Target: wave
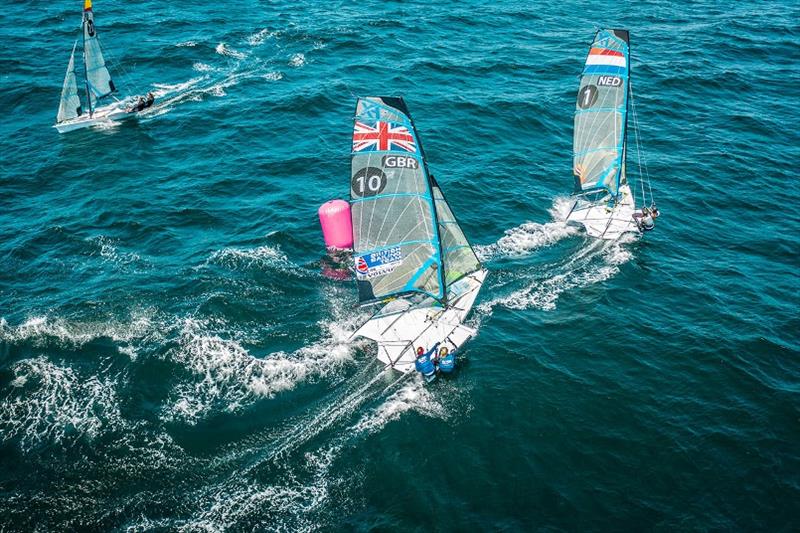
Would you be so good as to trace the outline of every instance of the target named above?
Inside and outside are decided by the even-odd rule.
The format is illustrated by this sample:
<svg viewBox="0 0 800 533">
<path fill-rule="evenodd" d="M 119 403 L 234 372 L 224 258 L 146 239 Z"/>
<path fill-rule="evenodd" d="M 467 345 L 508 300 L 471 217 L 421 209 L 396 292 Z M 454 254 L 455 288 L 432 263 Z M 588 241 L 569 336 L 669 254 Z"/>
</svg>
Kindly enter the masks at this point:
<svg viewBox="0 0 800 533">
<path fill-rule="evenodd" d="M 542 277 L 538 276 L 528 276 L 532 279 L 526 286 L 511 293 L 480 304 L 477 308 L 478 312 L 484 314 L 491 314 L 493 307 L 500 306 L 517 310 L 535 308 L 548 311 L 555 309 L 557 301 L 564 292 L 577 288 L 584 287 L 608 280 L 619 272 L 621 266 L 634 256 L 624 245 L 636 240 L 635 236 L 628 236 L 615 241 L 590 241 L 589 246 L 582 248 L 560 265 L 556 265 Z"/>
<path fill-rule="evenodd" d="M 247 37 L 246 42 L 251 46 L 255 47 L 259 46 L 265 42 L 265 40 L 276 37 L 278 36 L 278 32 L 269 30 L 265 28 Z"/>
<path fill-rule="evenodd" d="M 414 411 L 424 416 L 440 418 L 445 418 L 447 413 L 442 403 L 437 401 L 431 391 L 431 387 L 425 384 L 422 379 L 415 375 L 414 379 L 410 380 L 390 396 L 376 408 L 364 415 L 350 430 L 357 434 L 377 432 L 390 422 L 399 419 L 401 415 L 409 411 Z"/>
<path fill-rule="evenodd" d="M 118 343 L 129 344 L 135 341 L 143 341 L 164 340 L 157 322 L 155 310 L 149 308 L 132 310 L 128 321 L 111 320 L 103 321 L 78 321 L 45 315 L 32 317 L 17 326 L 10 326 L 4 318 L 0 318 L 0 341 L 14 344 L 29 342 L 38 347 L 44 347 L 55 341 L 62 347 L 78 348 L 97 339 L 108 338 Z"/>
<path fill-rule="evenodd" d="M 549 246 L 567 237 L 579 234 L 579 229 L 572 226 L 568 226 L 563 222 L 553 222 L 542 224 L 531 222 L 527 222 L 519 226 L 505 231 L 505 235 L 493 244 L 476 246 L 475 251 L 481 261 L 486 261 L 506 257 L 521 257 L 540 248 Z"/>
<path fill-rule="evenodd" d="M 215 411 L 235 412 L 260 399 L 270 398 L 281 392 L 291 390 L 301 383 L 326 377 L 352 360 L 354 346 L 349 342 L 355 316 L 341 321 L 331 320 L 321 322 L 325 334 L 321 340 L 290 353 L 276 352 L 262 358 L 255 358 L 236 340 L 223 338 L 209 330 L 202 320 L 189 318 L 184 321 L 178 347 L 171 352 L 170 359 L 180 364 L 192 373 L 194 379 L 178 384 L 171 395 L 171 400 L 164 410 L 164 418 L 171 421 L 177 420 L 193 424 Z"/>
<path fill-rule="evenodd" d="M 494 243 L 487 245 L 477 245 L 475 250 L 480 260 L 485 261 L 507 257 L 511 258 L 524 256 L 537 249 L 549 246 L 565 238 L 579 234 L 581 229 L 566 225 L 565 221 L 573 202 L 569 197 L 557 197 L 549 211 L 554 221 L 542 224 L 530 221 L 505 231 L 504 235 Z"/>
<path fill-rule="evenodd" d="M 297 53 L 292 55 L 289 59 L 288 64 L 293 67 L 298 68 L 303 66 L 307 64 L 306 56 L 302 53 Z"/>
<path fill-rule="evenodd" d="M 216 68 L 206 63 L 200 62 L 195 62 L 192 67 L 194 71 L 201 72 L 208 72 L 217 70 Z"/>
<path fill-rule="evenodd" d="M 115 384 L 117 379 L 113 377 L 82 376 L 72 368 L 57 365 L 43 356 L 17 362 L 10 368 L 14 376 L 11 392 L 0 403 L 0 440 L 18 439 L 24 450 L 43 443 L 62 443 L 85 438 L 90 440 L 98 436 L 103 429 L 121 426 L 122 422 Z"/>
<path fill-rule="evenodd" d="M 213 252 L 203 265 L 215 264 L 232 269 L 267 268 L 275 268 L 279 270 L 290 271 L 296 270 L 300 267 L 291 262 L 283 251 L 277 246 L 264 245 L 256 248 L 243 248 L 231 247 Z"/>
<path fill-rule="evenodd" d="M 236 59 L 243 59 L 248 55 L 244 53 L 231 48 L 222 42 L 216 46 L 215 50 L 217 54 L 229 57 Z"/>
</svg>

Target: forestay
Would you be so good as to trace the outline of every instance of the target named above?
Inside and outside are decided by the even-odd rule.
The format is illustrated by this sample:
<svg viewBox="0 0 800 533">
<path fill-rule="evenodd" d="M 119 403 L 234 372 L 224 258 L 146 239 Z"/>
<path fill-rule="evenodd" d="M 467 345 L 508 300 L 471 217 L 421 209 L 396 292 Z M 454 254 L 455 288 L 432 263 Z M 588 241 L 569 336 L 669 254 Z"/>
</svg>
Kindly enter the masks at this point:
<svg viewBox="0 0 800 533">
<path fill-rule="evenodd" d="M 351 192 L 355 268 L 360 302 L 368 302 L 402 294 L 421 293 L 439 300 L 446 296 L 437 223 L 430 180 L 424 162 L 422 150 L 405 103 L 399 98 L 360 98 L 357 104 L 352 145 Z"/>
<path fill-rule="evenodd" d="M 83 32 L 85 73 L 87 84 L 87 90 L 90 96 L 90 103 L 92 110 L 95 106 L 96 101 L 113 93 L 116 89 L 106 65 L 94 23 L 91 0 L 85 0 L 83 23 Z"/>
<path fill-rule="evenodd" d="M 621 184 L 625 183 L 624 165 L 626 117 L 629 82 L 629 38 L 627 30 L 600 30 L 596 34 L 588 55 L 582 75 L 576 103 L 574 122 L 573 169 L 577 191 L 604 190 L 616 196 Z"/>
<path fill-rule="evenodd" d="M 73 47 L 63 85 L 57 117 L 57 123 L 74 118 L 82 114 L 81 104 L 77 87 L 77 80 L 75 70 L 74 58 L 77 45 L 77 40 Z"/>
</svg>

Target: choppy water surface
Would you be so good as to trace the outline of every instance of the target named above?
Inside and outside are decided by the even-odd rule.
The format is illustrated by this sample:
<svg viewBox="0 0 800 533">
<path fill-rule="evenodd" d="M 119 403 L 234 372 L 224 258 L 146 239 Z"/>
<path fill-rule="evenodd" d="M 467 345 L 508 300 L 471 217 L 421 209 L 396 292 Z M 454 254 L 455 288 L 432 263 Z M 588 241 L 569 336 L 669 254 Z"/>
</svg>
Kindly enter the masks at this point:
<svg viewBox="0 0 800 533">
<path fill-rule="evenodd" d="M 125 83 L 157 93 L 157 105 L 139 121 L 60 136 L 51 128 L 68 55 L 80 16 L 80 2 L 9 3 L 2 23 L 0 183 L 0 529 L 252 529 L 511 530 L 523 529 L 796 530 L 800 497 L 800 345 L 797 194 L 798 8 L 792 3 L 641 3 L 617 7 L 573 2 L 545 5 L 527 2 L 350 2 L 127 3 L 97 0 L 94 11 L 103 43 L 126 68 Z M 323 277 L 316 208 L 322 201 L 346 195 L 354 95 L 404 94 L 416 120 L 433 170 L 491 273 L 470 320 L 480 333 L 468 346 L 456 377 L 428 385 L 379 370 L 367 345 L 347 341 L 367 312 L 355 308 L 354 286 Z M 574 95 L 586 47 L 599 25 L 630 28 L 637 110 L 662 218 L 656 231 L 637 241 L 596 243 L 560 223 L 572 184 L 570 157 Z"/>
</svg>

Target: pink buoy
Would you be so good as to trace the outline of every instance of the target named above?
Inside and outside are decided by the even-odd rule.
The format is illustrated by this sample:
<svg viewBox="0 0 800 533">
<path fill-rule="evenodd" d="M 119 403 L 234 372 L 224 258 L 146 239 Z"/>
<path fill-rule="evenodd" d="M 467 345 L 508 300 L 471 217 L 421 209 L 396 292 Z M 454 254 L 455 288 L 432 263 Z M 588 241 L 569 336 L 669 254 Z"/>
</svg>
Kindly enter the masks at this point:
<svg viewBox="0 0 800 533">
<path fill-rule="evenodd" d="M 326 247 L 330 248 L 349 249 L 353 247 L 353 236 L 350 206 L 349 202 L 339 199 L 326 202 L 320 207 L 318 212 Z"/>
</svg>

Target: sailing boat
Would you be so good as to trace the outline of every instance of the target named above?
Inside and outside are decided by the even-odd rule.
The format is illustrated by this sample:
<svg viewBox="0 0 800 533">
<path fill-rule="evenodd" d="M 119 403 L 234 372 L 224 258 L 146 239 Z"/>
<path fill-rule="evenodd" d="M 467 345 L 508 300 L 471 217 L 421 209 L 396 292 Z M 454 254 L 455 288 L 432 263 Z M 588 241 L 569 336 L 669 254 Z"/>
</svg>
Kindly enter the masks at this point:
<svg viewBox="0 0 800 533">
<path fill-rule="evenodd" d="M 613 241 L 625 233 L 639 233 L 653 228 L 658 211 L 651 199 L 651 206 L 637 210 L 626 173 L 628 107 L 632 97 L 630 82 L 629 43 L 629 31 L 620 29 L 606 29 L 597 31 L 586 60 L 580 83 L 574 117 L 573 170 L 576 186 L 575 201 L 567 217 L 567 223 L 582 225 L 590 236 Z M 635 144 L 639 153 L 638 136 Z M 642 187 L 646 178 L 642 175 Z"/>
<path fill-rule="evenodd" d="M 148 94 L 147 98 L 141 97 L 122 100 L 116 98 L 117 89 L 106 64 L 95 26 L 91 0 L 85 0 L 81 30 L 82 37 L 76 39 L 69 60 L 62 90 L 55 128 L 61 133 L 108 122 L 112 120 L 119 119 L 132 115 L 153 103 L 152 93 Z M 76 70 L 75 57 L 78 45 L 82 38 L 82 68 Z M 79 74 L 85 90 L 84 103 L 79 96 L 78 80 Z"/>
<path fill-rule="evenodd" d="M 453 351 L 460 347 L 477 332 L 463 323 L 474 302 L 487 274 L 454 216 L 438 183 L 429 172 L 422 147 L 403 98 L 371 97 L 358 99 L 352 145 L 351 212 L 354 242 L 353 247 L 359 301 L 361 305 L 382 304 L 381 308 L 352 335 L 377 341 L 377 358 L 388 366 L 405 373 L 415 368 L 415 348 L 432 349 L 437 342 Z"/>
</svg>

